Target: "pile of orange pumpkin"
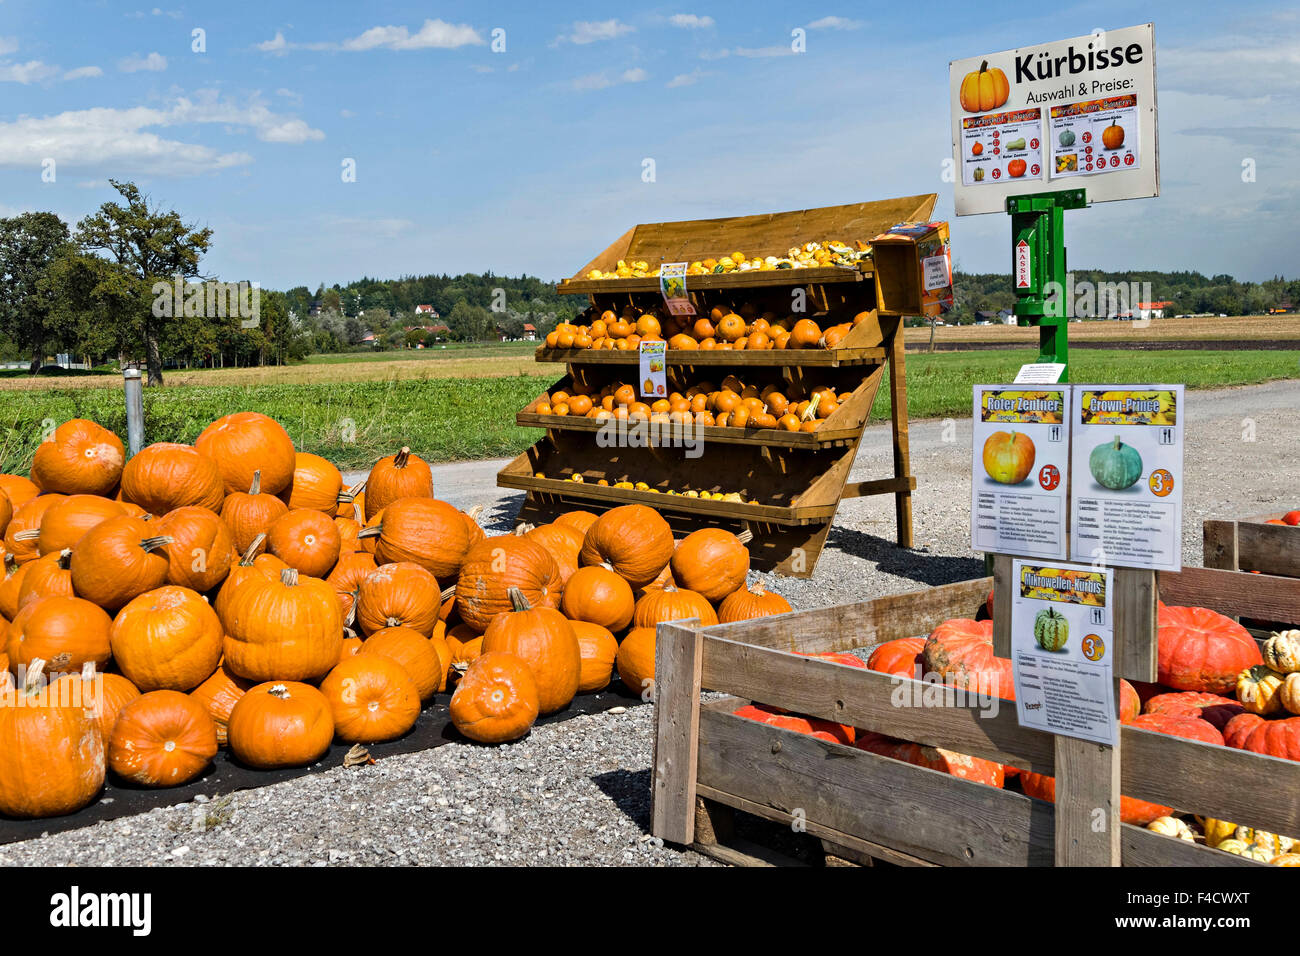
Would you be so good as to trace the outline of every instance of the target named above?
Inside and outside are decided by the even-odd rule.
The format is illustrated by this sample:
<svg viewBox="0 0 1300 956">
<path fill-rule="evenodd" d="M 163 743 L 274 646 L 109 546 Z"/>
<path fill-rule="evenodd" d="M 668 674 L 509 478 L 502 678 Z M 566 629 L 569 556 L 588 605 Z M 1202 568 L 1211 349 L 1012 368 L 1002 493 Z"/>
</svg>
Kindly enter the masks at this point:
<svg viewBox="0 0 1300 956">
<path fill-rule="evenodd" d="M 1283 515 L 1282 519 L 1269 519 L 1264 523 L 1275 525 L 1300 526 L 1300 510 L 1292 510 Z"/>
<path fill-rule="evenodd" d="M 614 420 L 758 429 L 779 429 L 792 432 L 813 432 L 851 396 L 850 392 L 839 393 L 827 386 L 809 388 L 800 383 L 748 382 L 733 373 L 717 384 L 707 380 L 685 386 L 681 384 L 665 398 L 654 399 L 648 403 L 641 400 L 633 384 L 616 380 L 600 387 L 575 381 L 566 389 L 558 389 L 545 395 L 535 407 L 536 414 L 586 417 L 597 421 Z"/>
<path fill-rule="evenodd" d="M 709 624 L 789 611 L 780 596 L 746 586 L 750 554 L 739 537 L 711 528 L 675 541 L 666 521 L 650 508 L 632 504 L 598 515 L 571 511 L 547 525 L 489 538 L 473 516 L 435 498 L 430 466 L 406 448 L 377 462 L 362 485 L 346 489 L 340 470 L 320 456 L 297 452 L 282 425 L 259 413 L 235 413 L 215 421 L 190 445 L 158 442 L 127 460 L 120 438 L 90 420 L 68 420 L 37 448 L 29 477 L 0 474 L 0 814 L 32 818 L 74 812 L 94 800 L 109 773 L 136 786 L 176 786 L 200 776 L 222 746 L 253 769 L 306 765 L 321 758 L 334 740 L 363 744 L 399 738 L 410 730 L 433 695 L 450 689 L 452 723 L 471 741 L 518 740 L 539 717 L 609 685 L 615 668 L 628 688 L 641 694 L 653 679 L 655 625 L 692 616 Z"/>
<path fill-rule="evenodd" d="M 641 341 L 666 341 L 670 350 L 708 350 L 835 349 L 855 326 L 871 317 L 870 312 L 860 312 L 848 322 L 837 322 L 824 328 L 814 318 L 801 318 L 795 315 L 780 316 L 770 311 L 761 313 L 751 304 L 744 304 L 734 311 L 730 307 L 718 306 L 711 309 L 708 316 L 677 316 L 664 311 L 642 312 L 628 305 L 619 315 L 611 310 L 597 312 L 593 309 L 586 324 L 561 323 L 546 336 L 546 348 L 559 349 L 636 351 Z"/>
</svg>

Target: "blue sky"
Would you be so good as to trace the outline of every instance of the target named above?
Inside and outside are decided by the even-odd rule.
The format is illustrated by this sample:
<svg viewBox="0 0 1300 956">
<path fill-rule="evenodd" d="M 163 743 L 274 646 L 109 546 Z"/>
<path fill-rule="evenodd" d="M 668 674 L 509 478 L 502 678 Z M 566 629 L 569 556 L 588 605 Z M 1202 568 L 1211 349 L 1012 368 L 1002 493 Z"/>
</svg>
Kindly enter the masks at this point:
<svg viewBox="0 0 1300 956">
<path fill-rule="evenodd" d="M 957 266 L 972 271 L 1009 271 L 1009 220 L 1001 215 L 955 218 L 941 163 L 949 154 L 948 60 L 1151 21 L 1156 25 L 1162 196 L 1100 205 L 1066 216 L 1071 266 L 1196 270 L 1253 279 L 1300 273 L 1300 11 L 1283 4 L 1069 3 L 1036 9 L 963 3 L 898 4 L 694 3 L 612 9 L 608 4 L 234 2 L 154 6 L 72 0 L 0 0 L 0 216 L 50 208 L 72 223 L 112 197 L 108 178 L 135 180 L 158 201 L 215 230 L 204 272 L 276 287 L 433 272 L 485 271 L 559 278 L 571 274 L 631 225 L 641 222 L 744 214 L 937 192 L 937 217 L 951 219 Z M 806 29 L 806 53 L 790 52 L 794 28 Z M 356 182 L 342 182 L 343 160 L 355 160 Z M 655 160 L 655 182 L 642 182 L 645 158 Z M 1242 182 L 1242 162 L 1254 160 L 1255 182 Z M 203 29 L 206 52 L 192 51 L 194 29 Z M 41 180 L 49 158 L 54 158 L 54 182 Z M 492 49 L 497 29 L 504 31 L 504 53 Z"/>
</svg>

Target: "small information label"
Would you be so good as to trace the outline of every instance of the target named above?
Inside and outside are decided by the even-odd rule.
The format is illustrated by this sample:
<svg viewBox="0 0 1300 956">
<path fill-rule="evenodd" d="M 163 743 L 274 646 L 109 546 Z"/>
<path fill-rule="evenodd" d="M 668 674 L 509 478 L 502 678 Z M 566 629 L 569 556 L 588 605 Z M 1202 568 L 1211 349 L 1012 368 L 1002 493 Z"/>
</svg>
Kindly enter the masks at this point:
<svg viewBox="0 0 1300 956">
<path fill-rule="evenodd" d="M 638 346 L 639 358 L 639 389 L 642 396 L 666 397 L 666 342 L 659 340 L 657 341 L 641 341 Z"/>
<path fill-rule="evenodd" d="M 1028 243 L 1022 239 L 1017 244 L 1015 250 L 1015 280 L 1017 289 L 1028 289 L 1032 287 L 1032 259 Z"/>
<path fill-rule="evenodd" d="M 952 286 L 952 281 L 949 264 L 949 258 L 947 254 L 942 254 L 927 257 L 922 261 L 925 291 L 932 291 Z"/>
<path fill-rule="evenodd" d="M 1118 723 L 1115 712 L 1113 670 L 1113 570 L 1074 565 L 1043 566 L 1034 562 L 1012 561 L 1012 655 L 1018 720 L 1021 726 L 1110 745 L 1116 744 Z"/>
<path fill-rule="evenodd" d="M 1059 559 L 1066 559 L 1066 512 L 1069 453 L 1069 388 L 1029 389 L 1017 386 L 974 386 L 973 390 L 973 420 L 971 538 L 973 550 Z"/>
<path fill-rule="evenodd" d="M 1183 469 L 1184 389 L 1182 385 L 1116 386 L 1110 385 L 1074 386 L 1071 559 L 1102 565 L 1181 571 Z"/>
<path fill-rule="evenodd" d="M 1022 365 L 1015 379 L 1015 384 L 1057 384 L 1065 368 L 1064 363 L 1030 363 Z"/>
<path fill-rule="evenodd" d="M 660 281 L 661 291 L 666 307 L 672 315 L 695 315 L 696 311 L 687 294 L 686 287 L 686 275 L 687 263 L 663 263 L 660 270 Z"/>
</svg>

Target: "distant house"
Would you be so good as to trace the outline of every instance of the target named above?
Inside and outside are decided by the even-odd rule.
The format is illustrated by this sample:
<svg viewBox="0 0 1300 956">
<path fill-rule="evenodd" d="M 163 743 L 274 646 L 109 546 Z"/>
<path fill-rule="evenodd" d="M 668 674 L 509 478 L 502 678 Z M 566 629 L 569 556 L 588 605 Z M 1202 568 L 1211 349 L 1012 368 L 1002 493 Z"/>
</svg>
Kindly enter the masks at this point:
<svg viewBox="0 0 1300 956">
<path fill-rule="evenodd" d="M 370 333 L 360 339 L 358 344 L 367 345 L 374 347 L 378 345 L 379 341 L 375 333 Z"/>
<path fill-rule="evenodd" d="M 436 325 L 425 326 L 424 328 L 429 339 L 436 341 L 446 341 L 451 331 L 447 325 L 443 324 L 434 324 Z"/>
<path fill-rule="evenodd" d="M 1136 312 L 1132 317 L 1142 319 L 1163 318 L 1165 309 L 1174 304 L 1173 301 L 1161 301 L 1157 302 L 1138 302 Z"/>
<path fill-rule="evenodd" d="M 429 318 L 440 318 L 439 314 L 435 308 L 431 305 L 425 304 L 417 305 L 414 311 L 417 316 Z"/>
<path fill-rule="evenodd" d="M 988 325 L 999 319 L 998 312 L 993 310 L 976 310 L 974 314 L 976 325 Z"/>
<path fill-rule="evenodd" d="M 536 326 L 531 323 L 525 323 L 523 335 L 523 339 L 529 341 L 536 341 L 538 337 Z"/>
</svg>

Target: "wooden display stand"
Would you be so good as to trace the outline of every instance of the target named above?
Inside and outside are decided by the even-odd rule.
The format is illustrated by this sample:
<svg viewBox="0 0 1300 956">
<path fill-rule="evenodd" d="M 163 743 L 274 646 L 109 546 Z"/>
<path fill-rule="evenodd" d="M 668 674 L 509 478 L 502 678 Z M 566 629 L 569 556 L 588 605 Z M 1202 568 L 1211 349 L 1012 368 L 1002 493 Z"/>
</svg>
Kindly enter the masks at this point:
<svg viewBox="0 0 1300 956">
<path fill-rule="evenodd" d="M 703 628 L 693 621 L 659 625 L 657 640 L 652 828 L 655 835 L 730 863 L 771 863 L 771 859 L 728 845 L 731 815 L 737 810 L 792 826 L 820 840 L 834 859 L 921 865 L 1054 865 L 1259 866 L 1258 862 L 1119 822 L 1120 795 L 1284 834 L 1300 834 L 1300 763 L 1124 726 L 1114 750 L 1021 727 L 1010 700 L 991 713 L 976 706 L 895 706 L 897 689 L 911 680 L 800 656 L 847 650 L 928 632 L 945 619 L 970 615 L 986 596 L 993 579 L 985 578 L 859 603 Z M 750 700 L 1056 777 L 1056 805 L 734 715 L 736 708 Z M 1300 619 L 1300 580 L 1230 571 L 1191 568 L 1158 575 L 1159 596 L 1169 604 L 1207 606 L 1226 614 Z M 1117 596 L 1125 607 L 1148 607 L 1156 595 L 1142 593 L 1151 573 L 1117 571 Z M 1123 673 L 1126 639 L 1142 647 L 1145 621 L 1121 620 L 1116 609 L 1117 673 Z M 701 704 L 702 689 L 733 696 Z"/>
<path fill-rule="evenodd" d="M 1203 524 L 1203 562 L 1206 567 L 1257 572 L 1290 577 L 1300 577 L 1300 527 L 1270 525 L 1265 522 L 1271 519 L 1281 519 L 1284 513 L 1278 512 L 1237 520 L 1206 519 Z"/>
<path fill-rule="evenodd" d="M 602 423 L 584 417 L 537 414 L 540 396 L 517 415 L 519 425 L 546 429 L 546 435 L 498 473 L 498 485 L 528 492 L 518 520 L 541 524 L 573 508 L 600 511 L 635 502 L 656 508 L 681 535 L 707 525 L 752 531 L 752 566 L 800 577 L 811 576 L 841 499 L 878 494 L 894 494 L 898 545 L 912 546 L 911 494 L 916 483 L 910 472 L 902 316 L 911 313 L 901 300 L 889 314 L 877 309 L 873 263 L 859 265 L 738 272 L 687 277 L 687 291 L 699 315 L 716 306 L 738 309 L 746 303 L 787 316 L 797 298 L 806 300 L 805 314 L 824 328 L 869 313 L 835 348 L 791 350 L 667 350 L 668 375 L 687 382 L 768 371 L 774 380 L 829 386 L 852 395 L 813 433 L 716 427 L 694 428 L 692 437 L 702 440 L 702 457 L 687 457 L 681 427 L 665 426 L 649 447 L 600 447 L 595 439 Z M 586 293 L 596 309 L 656 311 L 663 307 L 658 278 L 587 279 L 588 272 L 613 270 L 618 261 L 689 262 L 742 249 L 749 256 L 785 255 L 792 246 L 829 239 L 866 241 L 903 221 L 928 220 L 937 196 L 929 195 L 773 214 L 635 226 L 558 288 L 560 293 Z M 866 421 L 888 367 L 892 406 L 893 476 L 847 484 Z M 567 364 L 568 372 L 547 393 L 579 380 L 594 386 L 637 377 L 637 351 L 550 349 L 542 345 L 536 360 Z M 738 492 L 744 503 L 663 494 L 689 486 L 696 490 Z M 647 483 L 655 492 L 611 487 L 622 480 Z M 915 262 L 901 262 L 897 269 L 915 269 Z"/>
</svg>

